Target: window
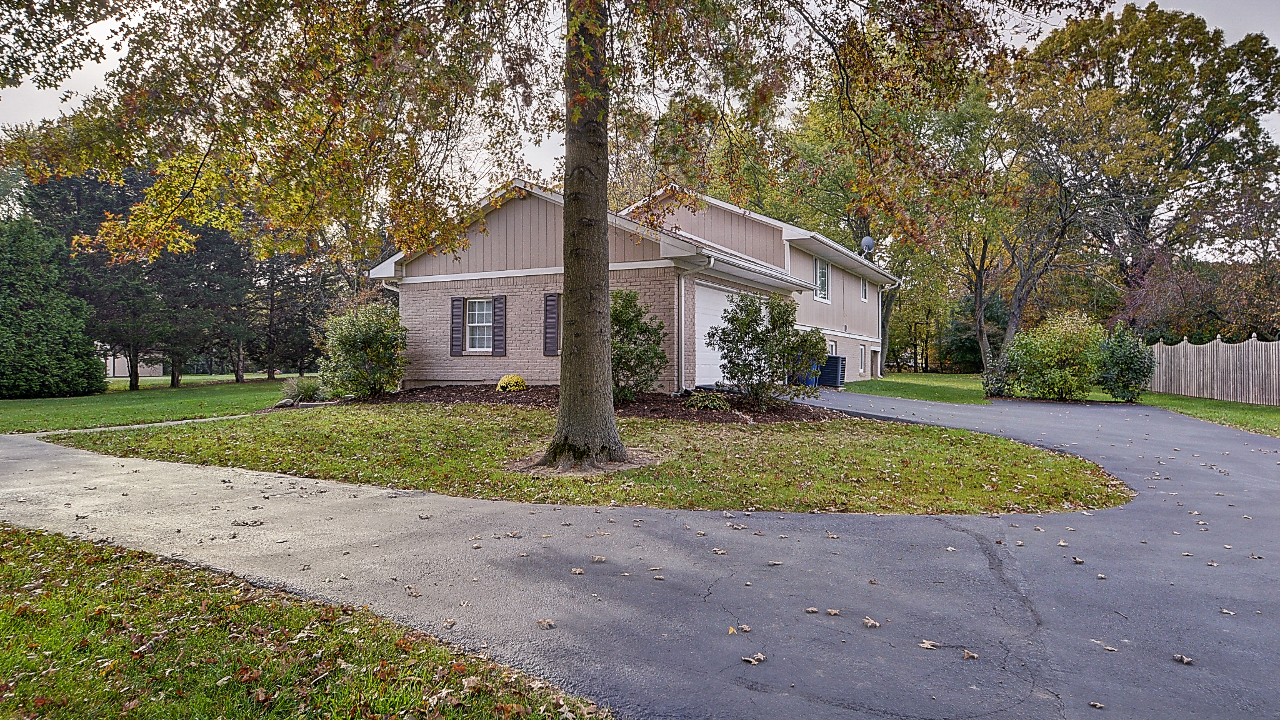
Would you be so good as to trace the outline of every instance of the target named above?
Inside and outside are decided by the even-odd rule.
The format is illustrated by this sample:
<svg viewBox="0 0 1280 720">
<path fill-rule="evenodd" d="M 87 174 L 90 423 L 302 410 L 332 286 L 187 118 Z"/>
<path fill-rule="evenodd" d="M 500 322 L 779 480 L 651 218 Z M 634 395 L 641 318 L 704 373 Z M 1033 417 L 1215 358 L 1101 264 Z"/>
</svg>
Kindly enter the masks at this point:
<svg viewBox="0 0 1280 720">
<path fill-rule="evenodd" d="M 827 340 L 827 354 L 831 356 L 838 355 L 837 348 L 837 341 L 831 340 Z"/>
<path fill-rule="evenodd" d="M 862 276 L 860 285 L 861 287 L 861 300 L 865 302 L 868 300 L 868 283 L 866 278 Z"/>
<path fill-rule="evenodd" d="M 815 259 L 815 284 L 817 288 L 815 291 L 815 299 L 826 301 L 829 300 L 829 278 L 830 274 L 828 261 L 820 259 Z"/>
<path fill-rule="evenodd" d="M 860 351 L 859 356 L 859 370 L 860 374 L 865 372 L 866 368 L 867 350 L 867 345 L 860 345 L 859 348 Z"/>
<path fill-rule="evenodd" d="M 466 351 L 491 351 L 493 347 L 493 299 L 467 299 L 466 318 Z"/>
</svg>

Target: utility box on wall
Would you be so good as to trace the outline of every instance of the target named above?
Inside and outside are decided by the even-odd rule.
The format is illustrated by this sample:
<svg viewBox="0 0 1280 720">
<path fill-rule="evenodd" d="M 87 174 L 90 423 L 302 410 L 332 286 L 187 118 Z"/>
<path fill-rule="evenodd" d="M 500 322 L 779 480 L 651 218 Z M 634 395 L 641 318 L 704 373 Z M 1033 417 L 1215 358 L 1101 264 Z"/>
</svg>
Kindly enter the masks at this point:
<svg viewBox="0 0 1280 720">
<path fill-rule="evenodd" d="M 837 355 L 828 355 L 819 375 L 818 384 L 823 386 L 842 388 L 845 382 L 846 366 L 846 357 Z"/>
</svg>

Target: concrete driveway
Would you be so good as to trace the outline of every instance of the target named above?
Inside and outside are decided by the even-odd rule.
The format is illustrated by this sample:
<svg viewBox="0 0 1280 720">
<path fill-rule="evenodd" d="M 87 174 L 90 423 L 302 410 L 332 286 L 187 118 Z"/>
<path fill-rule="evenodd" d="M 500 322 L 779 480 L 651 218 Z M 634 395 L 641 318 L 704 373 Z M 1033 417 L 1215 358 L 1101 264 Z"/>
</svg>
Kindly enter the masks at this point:
<svg viewBox="0 0 1280 720">
<path fill-rule="evenodd" d="M 1280 440 L 1239 432 L 1144 406 L 1063 405 L 1016 402 L 963 406 L 831 393 L 816 402 L 870 416 L 977 429 L 1093 459 L 1140 492 L 1125 508 L 1084 513 L 969 517 L 823 515 L 543 506 L 461 499 L 253 472 L 104 457 L 19 436 L 0 436 L 0 520 L 115 543 L 239 574 L 310 596 L 356 604 L 533 673 L 609 706 L 625 718 L 1280 718 L 1280 564 Z M 422 597 L 408 597 L 403 585 L 415 584 Z M 555 630 L 537 628 L 543 618 L 556 620 Z M 754 665 L 741 659 L 758 653 L 767 659 Z M 1192 657 L 1193 665 L 1173 661 L 1175 653 Z"/>
</svg>

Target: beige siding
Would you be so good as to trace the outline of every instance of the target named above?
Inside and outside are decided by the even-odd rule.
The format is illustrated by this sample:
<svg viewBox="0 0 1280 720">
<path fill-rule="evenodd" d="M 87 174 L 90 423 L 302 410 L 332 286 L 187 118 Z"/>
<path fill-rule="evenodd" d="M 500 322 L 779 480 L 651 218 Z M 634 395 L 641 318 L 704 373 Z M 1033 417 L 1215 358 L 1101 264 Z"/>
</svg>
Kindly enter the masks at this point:
<svg viewBox="0 0 1280 720">
<path fill-rule="evenodd" d="M 468 233 L 469 247 L 456 254 L 428 255 L 417 258 L 406 265 L 405 275 L 409 277 L 554 267 L 562 267 L 563 225 L 561 206 L 534 195 L 510 200 L 486 217 L 486 233 L 477 229 Z M 656 242 L 633 235 L 615 227 L 610 227 L 611 262 L 627 262 L 660 259 L 660 249 Z"/>
<path fill-rule="evenodd" d="M 873 338 L 879 337 L 879 287 L 868 280 L 868 299 L 864 302 L 861 298 L 861 277 L 832 264 L 830 268 L 829 303 L 817 300 L 811 291 L 799 294 L 797 320 L 800 324 L 821 328 L 829 341 L 835 341 L 837 353 L 847 357 L 846 377 L 849 381 L 871 377 L 871 351 L 881 349 L 878 341 L 840 336 L 833 333 L 845 333 Z M 791 248 L 791 275 L 804 280 L 814 281 L 815 258 L 802 250 Z M 863 344 L 867 346 L 867 365 L 860 377 L 858 371 L 860 348 Z"/>
<path fill-rule="evenodd" d="M 785 266 L 784 246 L 781 229 L 715 206 L 709 206 L 695 214 L 684 208 L 678 209 L 664 221 L 666 227 L 680 230 L 739 253 L 780 268 Z"/>
<path fill-rule="evenodd" d="M 543 295 L 562 291 L 562 274 L 407 284 L 402 286 L 400 297 L 402 321 L 408 332 L 407 369 L 403 385 L 408 388 L 440 384 L 495 384 L 504 374 L 519 374 L 532 384 L 555 384 L 559 382 L 559 356 L 543 356 Z M 507 356 L 497 358 L 487 354 L 450 355 L 450 299 L 457 296 L 488 297 L 496 295 L 507 295 Z M 643 304 L 649 305 L 654 315 L 664 323 L 667 337 L 663 348 L 668 357 L 668 364 L 658 379 L 655 390 L 670 392 L 675 386 L 675 316 L 676 284 L 674 267 L 610 271 L 611 289 L 636 289 Z"/>
</svg>

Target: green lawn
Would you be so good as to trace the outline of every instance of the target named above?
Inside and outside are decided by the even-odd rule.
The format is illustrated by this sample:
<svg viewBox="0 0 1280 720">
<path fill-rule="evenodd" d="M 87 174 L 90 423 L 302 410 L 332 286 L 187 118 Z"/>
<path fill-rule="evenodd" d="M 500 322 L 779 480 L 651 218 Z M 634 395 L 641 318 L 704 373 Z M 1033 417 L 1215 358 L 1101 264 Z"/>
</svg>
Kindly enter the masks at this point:
<svg viewBox="0 0 1280 720">
<path fill-rule="evenodd" d="M 183 387 L 215 383 L 234 382 L 234 375 L 183 375 L 182 380 Z M 170 382 L 169 375 L 155 377 L 139 377 L 141 389 L 156 387 L 168 387 Z M 128 391 L 129 377 L 116 377 L 107 379 L 109 385 L 108 392 Z M 245 373 L 245 380 L 259 380 L 266 379 L 266 373 Z M 278 374 L 278 378 L 283 379 L 291 376 Z"/>
<path fill-rule="evenodd" d="M 325 605 L 275 591 L 256 589 L 235 577 L 162 560 L 141 553 L 0 524 L 0 717 L 70 720 L 142 719 L 241 720 L 264 718 L 453 718 L 457 719 L 607 717 L 607 711 L 484 658 L 455 653 L 428 636 L 381 619 L 362 609 Z"/>
<path fill-rule="evenodd" d="M 847 383 L 845 388 L 850 392 L 911 399 L 971 404 L 990 404 L 984 397 L 980 374 L 963 374 L 892 373 L 881 379 Z M 1241 429 L 1280 437 L 1280 407 L 1249 404 L 1147 392 L 1141 396 L 1140 403 L 1167 409 L 1205 420 Z M 1093 402 L 1116 402 L 1108 394 L 1095 388 L 1087 399 Z"/>
<path fill-rule="evenodd" d="M 0 433 L 71 429 L 145 423 L 248 413 L 269 407 L 280 399 L 280 382 L 256 381 L 242 384 L 228 383 L 198 385 L 176 389 L 152 388 L 129 392 L 110 392 L 95 396 L 30 400 L 0 400 Z"/>
<path fill-rule="evenodd" d="M 984 396 L 980 375 L 917 373 L 890 373 L 883 378 L 846 383 L 845 388 L 849 392 L 919 400 L 971 404 L 991 404 Z"/>
<path fill-rule="evenodd" d="M 337 407 L 280 413 L 196 425 L 58 436 L 52 441 L 113 455 L 246 468 L 337 480 L 431 490 L 449 495 L 539 503 L 646 505 L 666 508 L 928 513 L 1034 512 L 1114 506 L 1128 501 L 1129 489 L 1091 463 L 983 434 L 932 427 L 854 419 L 814 422 L 743 425 L 624 418 L 618 422 L 627 446 L 649 448 L 663 459 L 656 465 L 602 476 L 537 478 L 505 470 L 507 463 L 543 448 L 554 427 L 554 416 L 546 410 L 494 405 L 393 404 Z"/>
<path fill-rule="evenodd" d="M 1158 393 L 1143 393 L 1140 403 L 1167 409 L 1194 417 L 1248 431 L 1280 437 L 1280 407 L 1206 399 Z"/>
</svg>

